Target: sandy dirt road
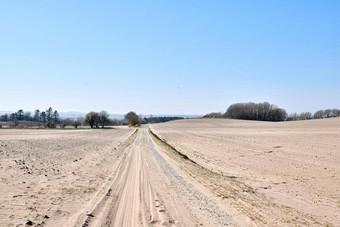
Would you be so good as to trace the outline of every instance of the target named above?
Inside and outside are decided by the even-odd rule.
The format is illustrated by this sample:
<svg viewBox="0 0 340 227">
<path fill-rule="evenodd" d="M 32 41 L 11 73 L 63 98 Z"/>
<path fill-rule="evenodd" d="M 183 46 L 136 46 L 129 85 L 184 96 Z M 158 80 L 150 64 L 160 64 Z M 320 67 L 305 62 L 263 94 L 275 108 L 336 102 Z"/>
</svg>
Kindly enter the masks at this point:
<svg viewBox="0 0 340 227">
<path fill-rule="evenodd" d="M 234 218 L 228 213 L 228 209 L 224 209 L 218 204 L 218 200 L 212 196 L 184 174 L 179 167 L 180 164 L 165 154 L 162 147 L 157 145 L 151 137 L 146 128 L 141 128 L 132 144 L 126 148 L 124 153 L 115 168 L 109 186 L 102 190 L 101 197 L 84 207 L 82 211 L 72 218 L 68 225 L 81 226 L 237 226 L 236 217 Z"/>
</svg>

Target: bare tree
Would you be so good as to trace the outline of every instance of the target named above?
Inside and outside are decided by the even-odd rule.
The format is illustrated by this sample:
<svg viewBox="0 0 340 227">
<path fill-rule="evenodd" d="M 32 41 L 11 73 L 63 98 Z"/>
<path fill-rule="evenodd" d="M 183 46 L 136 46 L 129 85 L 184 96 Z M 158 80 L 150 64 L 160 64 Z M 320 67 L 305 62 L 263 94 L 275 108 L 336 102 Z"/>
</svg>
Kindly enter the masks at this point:
<svg viewBox="0 0 340 227">
<path fill-rule="evenodd" d="M 135 112 L 131 111 L 130 112 L 124 115 L 124 118 L 128 121 L 129 125 L 133 125 L 131 126 L 138 124 L 139 122 L 139 118 L 137 114 Z"/>
<path fill-rule="evenodd" d="M 313 119 L 319 119 L 324 118 L 324 111 L 322 110 L 317 111 L 315 112 L 313 117 L 315 118 Z"/>
<path fill-rule="evenodd" d="M 340 110 L 338 109 L 333 109 L 332 112 L 333 110 L 334 117 L 340 117 Z"/>
<path fill-rule="evenodd" d="M 89 111 L 88 115 L 87 113 L 83 121 L 88 124 L 89 124 L 92 129 L 93 127 L 93 126 L 98 124 L 99 118 L 98 113 L 96 112 L 91 111 L 90 113 Z"/>
<path fill-rule="evenodd" d="M 302 112 L 301 114 L 300 112 L 299 119 L 302 120 L 308 120 L 313 118 L 313 117 L 312 113 L 308 112 Z"/>
<path fill-rule="evenodd" d="M 56 128 L 56 125 L 52 122 L 54 121 L 49 120 L 51 121 L 47 121 L 44 126 L 46 128 Z"/>
<path fill-rule="evenodd" d="M 14 127 L 15 128 L 19 125 L 19 121 L 16 119 L 13 121 Z"/>
<path fill-rule="evenodd" d="M 60 126 L 61 128 L 65 128 L 68 124 L 69 126 L 69 119 L 68 121 L 67 119 L 63 121 Z"/>
<path fill-rule="evenodd" d="M 295 112 L 294 113 L 290 113 L 288 117 L 288 120 L 291 121 L 296 121 L 300 119 L 300 115 Z"/>
<path fill-rule="evenodd" d="M 81 125 L 81 122 L 79 121 L 74 121 L 72 124 L 72 126 L 75 128 L 79 128 L 77 127 Z"/>
<path fill-rule="evenodd" d="M 103 110 L 104 111 L 102 111 L 98 113 L 99 121 L 100 124 L 103 129 L 104 127 L 106 122 L 108 122 L 109 118 L 109 114 L 108 112 Z"/>
</svg>

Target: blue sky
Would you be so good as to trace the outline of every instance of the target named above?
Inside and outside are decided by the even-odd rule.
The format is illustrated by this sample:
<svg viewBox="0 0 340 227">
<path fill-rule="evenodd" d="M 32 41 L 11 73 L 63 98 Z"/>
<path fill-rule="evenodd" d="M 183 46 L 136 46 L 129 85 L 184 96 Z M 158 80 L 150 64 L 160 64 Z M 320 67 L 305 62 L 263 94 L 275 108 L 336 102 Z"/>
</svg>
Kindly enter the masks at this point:
<svg viewBox="0 0 340 227">
<path fill-rule="evenodd" d="M 131 110 L 146 114 L 203 114 L 214 111 L 224 111 L 231 103 L 252 101 L 257 102 L 267 101 L 276 104 L 290 112 L 314 111 L 326 108 L 340 108 L 340 1 L 18 1 L 0 1 L 0 110 L 23 110 L 44 109 L 50 106 L 60 111 L 74 111 L 107 110 L 113 113 L 124 113 Z"/>
</svg>

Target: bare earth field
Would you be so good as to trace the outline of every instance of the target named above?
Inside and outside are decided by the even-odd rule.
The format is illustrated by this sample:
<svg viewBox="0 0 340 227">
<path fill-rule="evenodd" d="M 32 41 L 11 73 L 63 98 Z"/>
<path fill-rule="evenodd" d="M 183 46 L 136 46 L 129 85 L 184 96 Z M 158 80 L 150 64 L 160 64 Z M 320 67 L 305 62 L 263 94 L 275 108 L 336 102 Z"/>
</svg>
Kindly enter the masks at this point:
<svg viewBox="0 0 340 227">
<path fill-rule="evenodd" d="M 340 163 L 340 119 L 316 120 L 307 121 L 274 123 L 216 119 L 209 120 L 198 119 L 196 120 L 183 120 L 150 125 L 151 132 L 146 126 L 139 129 L 125 127 L 103 130 L 70 130 L 4 129 L 0 131 L 0 226 L 177 226 L 340 226 Z"/>
<path fill-rule="evenodd" d="M 70 130 L 8 129 L 0 130 L 0 226 L 24 226 L 28 221 L 32 221 L 34 225 L 46 223 L 50 226 L 62 226 L 71 215 L 78 211 L 81 206 L 91 199 L 101 185 L 105 182 L 112 171 L 111 163 L 115 161 L 115 148 L 125 141 L 134 131 L 134 129 L 122 128 L 103 130 Z"/>
<path fill-rule="evenodd" d="M 288 226 L 292 225 L 323 226 L 340 226 L 340 118 L 278 123 L 220 119 L 201 119 L 183 120 L 151 125 L 151 130 L 178 151 L 203 168 L 187 168 L 186 172 L 217 197 L 221 197 L 221 203 L 227 208 L 234 208 L 239 212 L 250 218 L 253 224 L 260 226 Z"/>
</svg>

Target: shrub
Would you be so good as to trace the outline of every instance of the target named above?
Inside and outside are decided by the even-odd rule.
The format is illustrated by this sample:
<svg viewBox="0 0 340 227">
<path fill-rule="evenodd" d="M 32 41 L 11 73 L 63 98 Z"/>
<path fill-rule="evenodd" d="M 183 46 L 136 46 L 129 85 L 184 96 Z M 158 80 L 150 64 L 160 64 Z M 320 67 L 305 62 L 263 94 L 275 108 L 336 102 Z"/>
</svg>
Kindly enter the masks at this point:
<svg viewBox="0 0 340 227">
<path fill-rule="evenodd" d="M 219 112 L 211 112 L 213 113 L 209 113 L 203 116 L 203 118 L 222 118 L 223 116 L 223 114 Z"/>
<path fill-rule="evenodd" d="M 76 121 L 72 123 L 72 125 L 75 129 L 76 128 L 82 124 L 78 121 Z"/>
<path fill-rule="evenodd" d="M 69 121 L 68 120 L 64 120 L 60 125 L 61 128 L 65 128 L 69 123 Z"/>
<path fill-rule="evenodd" d="M 51 121 L 47 121 L 44 126 L 46 128 L 56 128 L 56 125 Z"/>
</svg>

